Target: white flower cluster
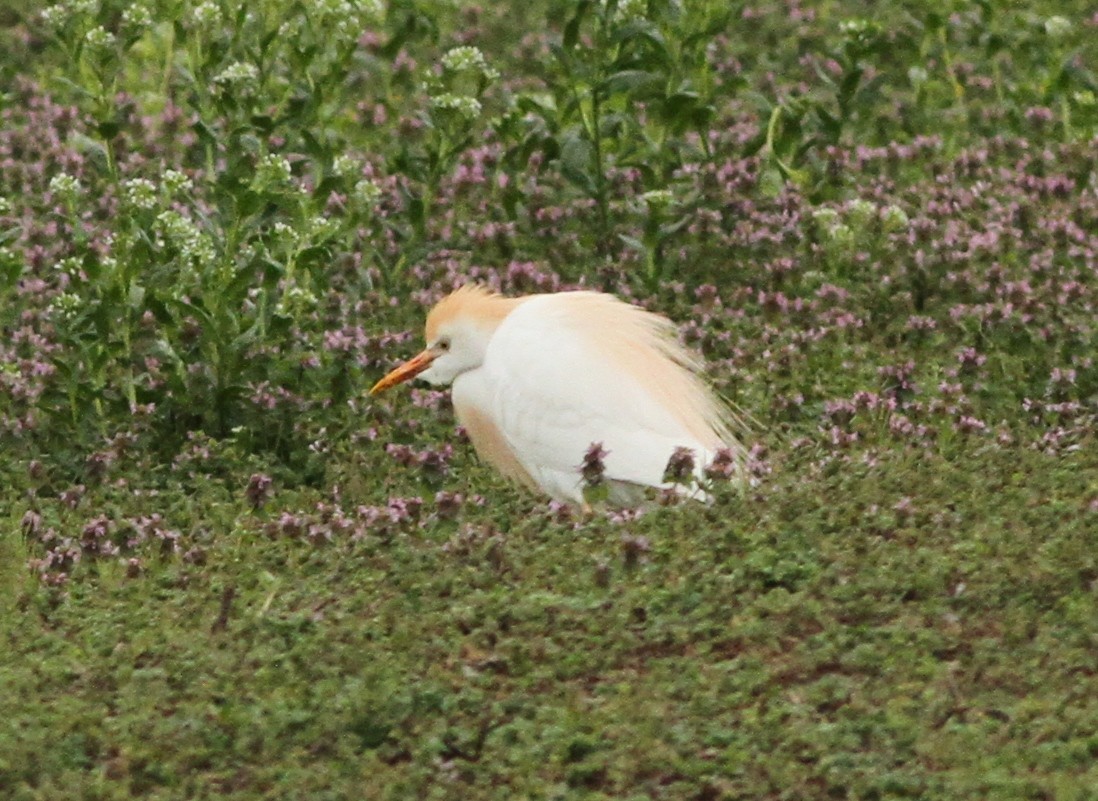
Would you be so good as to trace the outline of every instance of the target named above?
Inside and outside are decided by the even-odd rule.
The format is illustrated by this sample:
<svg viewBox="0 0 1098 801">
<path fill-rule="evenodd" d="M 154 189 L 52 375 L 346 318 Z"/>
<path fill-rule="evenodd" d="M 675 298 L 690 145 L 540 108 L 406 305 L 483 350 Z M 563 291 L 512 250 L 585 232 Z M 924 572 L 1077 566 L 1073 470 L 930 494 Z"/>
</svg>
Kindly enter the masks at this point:
<svg viewBox="0 0 1098 801">
<path fill-rule="evenodd" d="M 157 187 L 149 180 L 142 178 L 134 178 L 122 182 L 122 195 L 125 203 L 135 208 L 143 210 L 153 210 L 157 205 Z"/>
<path fill-rule="evenodd" d="M 854 232 L 852 228 L 843 222 L 840 214 L 836 209 L 828 207 L 814 209 L 811 216 L 821 230 L 826 232 L 829 242 L 839 247 L 844 247 L 852 243 L 854 239 Z"/>
<path fill-rule="evenodd" d="M 127 30 L 138 32 L 142 31 L 150 27 L 153 22 L 152 15 L 150 11 L 146 6 L 138 4 L 133 4 L 126 8 L 122 14 L 122 25 Z"/>
<path fill-rule="evenodd" d="M 450 93 L 444 93 L 430 98 L 430 104 L 432 109 L 443 111 L 452 111 L 468 120 L 473 120 L 478 116 L 481 110 L 481 104 L 475 97 Z"/>
<path fill-rule="evenodd" d="M 13 265 L 19 258 L 14 250 L 4 245 L 0 245 L 0 265 Z"/>
<path fill-rule="evenodd" d="M 272 233 L 274 238 L 289 247 L 296 245 L 300 238 L 296 229 L 284 222 L 278 221 L 272 226 Z"/>
<path fill-rule="evenodd" d="M 849 203 L 847 210 L 849 220 L 857 227 L 863 227 L 870 222 L 873 218 L 877 216 L 878 208 L 874 203 L 861 198 L 857 198 Z"/>
<path fill-rule="evenodd" d="M 335 220 L 325 217 L 321 215 L 317 215 L 309 221 L 309 229 L 310 235 L 314 242 L 318 242 L 323 240 L 335 233 L 339 226 Z"/>
<path fill-rule="evenodd" d="M 164 186 L 171 195 L 192 191 L 193 187 L 193 182 L 190 177 L 183 173 L 172 169 L 168 169 L 162 175 Z"/>
<path fill-rule="evenodd" d="M 49 312 L 59 318 L 65 320 L 71 320 L 78 314 L 83 302 L 82 298 L 77 294 L 65 292 L 53 299 L 49 306 Z"/>
<path fill-rule="evenodd" d="M 842 33 L 848 35 L 860 35 L 868 32 L 871 28 L 871 24 L 867 19 L 861 18 L 855 18 L 841 21 L 839 27 Z"/>
<path fill-rule="evenodd" d="M 258 85 L 259 71 L 255 65 L 247 62 L 233 62 L 214 78 L 214 82 L 223 88 L 234 87 L 246 92 L 252 91 Z"/>
<path fill-rule="evenodd" d="M 1073 24 L 1070 20 L 1062 16 L 1056 15 L 1045 20 L 1044 25 L 1044 29 L 1049 38 L 1056 40 L 1060 40 L 1065 38 L 1072 32 Z"/>
<path fill-rule="evenodd" d="M 839 245 L 847 245 L 853 242 L 857 232 L 866 230 L 874 221 L 879 221 L 882 229 L 885 233 L 894 233 L 906 230 L 909 225 L 909 218 L 900 206 L 890 205 L 882 208 L 869 201 L 858 198 L 848 204 L 844 214 L 833 208 L 828 207 L 818 208 L 812 212 L 812 218 L 819 228 L 827 233 L 829 240 Z"/>
<path fill-rule="evenodd" d="M 78 179 L 65 173 L 61 173 L 53 177 L 49 184 L 49 191 L 54 195 L 64 200 L 71 200 L 80 194 L 82 188 Z"/>
<path fill-rule="evenodd" d="M 162 246 L 172 246 L 178 250 L 183 259 L 203 264 L 210 264 L 215 258 L 214 247 L 209 237 L 200 230 L 191 220 L 175 210 L 165 210 L 156 217 L 156 228 L 158 235 L 158 244 Z"/>
<path fill-rule="evenodd" d="M 377 184 L 370 180 L 362 180 L 357 182 L 354 188 L 354 197 L 356 201 L 364 207 L 372 209 L 378 205 L 382 195 L 382 188 Z"/>
<path fill-rule="evenodd" d="M 104 52 L 114 47 L 116 43 L 116 37 L 102 26 L 98 26 L 86 32 L 85 41 L 85 45 L 89 50 L 97 52 Z"/>
<path fill-rule="evenodd" d="M 903 231 L 909 227 L 910 222 L 907 214 L 898 206 L 894 205 L 890 205 L 881 210 L 880 217 L 883 229 L 887 232 L 892 233 Z"/>
<path fill-rule="evenodd" d="M 289 183 L 292 177 L 292 168 L 289 160 L 282 156 L 274 154 L 267 154 L 261 158 L 257 166 L 255 183 L 264 186 L 281 186 Z"/>
<path fill-rule="evenodd" d="M 811 215 L 814 221 L 821 227 L 825 228 L 835 224 L 839 221 L 840 215 L 836 209 L 828 207 L 824 207 L 813 210 Z"/>
<path fill-rule="evenodd" d="M 69 0 L 46 8 L 39 14 L 45 25 L 55 31 L 60 31 L 72 20 L 79 17 L 89 17 L 95 15 L 98 10 L 98 0 Z"/>
<path fill-rule="evenodd" d="M 381 0 L 315 0 L 309 7 L 308 16 L 299 12 L 286 19 L 279 28 L 279 36 L 288 39 L 300 36 L 306 31 L 311 29 L 325 38 L 326 42 L 331 45 L 343 41 L 354 41 L 367 28 L 382 21 L 385 14 L 385 8 Z"/>
<path fill-rule="evenodd" d="M 358 161 L 352 157 L 344 155 L 338 155 L 333 161 L 332 171 L 336 175 L 341 177 L 349 175 L 357 171 L 358 167 Z"/>
<path fill-rule="evenodd" d="M 210 0 L 206 0 L 195 7 L 192 13 L 192 18 L 197 27 L 205 29 L 215 29 L 221 26 L 222 22 L 222 14 L 219 4 Z"/>
<path fill-rule="evenodd" d="M 292 282 L 283 292 L 278 303 L 278 311 L 282 314 L 288 314 L 295 309 L 311 308 L 317 304 L 318 300 L 313 292 Z"/>
<path fill-rule="evenodd" d="M 40 12 L 40 17 L 44 25 L 48 28 L 56 32 L 64 28 L 65 25 L 70 17 L 70 11 L 63 5 L 60 4 L 48 7 Z"/>
<path fill-rule="evenodd" d="M 489 81 L 493 81 L 499 78 L 499 72 L 488 66 L 484 55 L 480 49 L 472 46 L 462 46 L 450 50 L 442 57 L 441 64 L 444 70 L 452 73 L 475 72 L 482 76 Z"/>
<path fill-rule="evenodd" d="M 379 9 L 380 3 L 361 3 L 348 0 L 319 0 L 315 7 L 320 13 L 327 28 L 339 35 L 359 35 L 364 24 L 363 16 L 376 20 L 381 18 L 384 12 L 383 8 Z"/>
<path fill-rule="evenodd" d="M 56 271 L 74 278 L 79 276 L 83 270 L 83 266 L 81 260 L 75 257 L 68 257 L 59 261 L 55 266 Z"/>
</svg>

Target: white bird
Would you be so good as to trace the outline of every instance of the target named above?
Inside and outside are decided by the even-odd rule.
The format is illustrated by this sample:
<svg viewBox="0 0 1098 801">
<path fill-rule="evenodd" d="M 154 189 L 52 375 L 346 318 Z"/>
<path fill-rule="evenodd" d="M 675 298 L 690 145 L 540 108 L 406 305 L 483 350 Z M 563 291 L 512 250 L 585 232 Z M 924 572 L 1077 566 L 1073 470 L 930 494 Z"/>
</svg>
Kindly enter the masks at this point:
<svg viewBox="0 0 1098 801">
<path fill-rule="evenodd" d="M 584 504 L 584 480 L 579 468 L 592 444 L 600 442 L 605 453 L 603 475 L 613 504 L 632 505 L 642 499 L 645 487 L 674 488 L 678 493 L 705 497 L 704 492 L 664 481 L 669 460 L 681 447 L 693 451 L 693 476 L 699 480 L 720 450 L 725 465 L 741 476 L 745 451 L 731 432 L 737 419 L 700 378 L 700 362 L 678 343 L 674 324 L 666 318 L 598 292 L 578 291 L 508 298 L 477 286 L 465 286 L 441 300 L 428 314 L 425 329 L 426 349 L 376 382 L 371 396 L 417 376 L 434 385 L 451 385 L 455 416 L 467 432 L 478 455 L 507 477 L 558 500 Z"/>
</svg>

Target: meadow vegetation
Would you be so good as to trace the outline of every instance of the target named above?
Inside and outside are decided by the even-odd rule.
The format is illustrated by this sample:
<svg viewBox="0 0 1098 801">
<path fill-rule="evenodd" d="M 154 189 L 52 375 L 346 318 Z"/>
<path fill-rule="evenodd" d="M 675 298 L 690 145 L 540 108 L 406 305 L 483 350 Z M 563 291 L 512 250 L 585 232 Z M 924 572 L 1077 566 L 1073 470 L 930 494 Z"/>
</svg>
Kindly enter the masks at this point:
<svg viewBox="0 0 1098 801">
<path fill-rule="evenodd" d="M 457 0 L 65 0 L 55 5 L 11 0 L 0 17 L 0 285 L 0 797 L 18 799 L 860 799 L 1092 801 L 1098 798 L 1098 63 L 1098 14 L 1083 0 L 858 3 L 853 0 L 543 0 L 476 4 Z M 514 294 L 584 287 L 610 291 L 675 319 L 684 341 L 704 356 L 714 385 L 750 416 L 750 488 L 714 483 L 715 502 L 581 513 L 509 486 L 473 455 L 443 392 L 418 388 L 367 398 L 369 384 L 416 349 L 426 308 L 468 280 Z"/>
</svg>

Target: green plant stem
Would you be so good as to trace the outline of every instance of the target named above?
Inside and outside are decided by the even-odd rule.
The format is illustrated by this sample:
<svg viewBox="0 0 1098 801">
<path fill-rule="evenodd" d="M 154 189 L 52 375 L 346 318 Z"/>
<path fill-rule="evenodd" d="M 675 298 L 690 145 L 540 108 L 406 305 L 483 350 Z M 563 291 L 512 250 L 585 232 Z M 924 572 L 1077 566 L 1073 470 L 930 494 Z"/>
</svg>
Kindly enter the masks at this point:
<svg viewBox="0 0 1098 801">
<path fill-rule="evenodd" d="M 601 100 L 598 89 L 592 92 L 591 115 L 592 131 L 588 131 L 592 141 L 595 166 L 596 203 L 599 222 L 599 250 L 601 255 L 607 255 L 611 249 L 609 238 L 609 223 L 608 202 L 601 132 Z"/>
</svg>

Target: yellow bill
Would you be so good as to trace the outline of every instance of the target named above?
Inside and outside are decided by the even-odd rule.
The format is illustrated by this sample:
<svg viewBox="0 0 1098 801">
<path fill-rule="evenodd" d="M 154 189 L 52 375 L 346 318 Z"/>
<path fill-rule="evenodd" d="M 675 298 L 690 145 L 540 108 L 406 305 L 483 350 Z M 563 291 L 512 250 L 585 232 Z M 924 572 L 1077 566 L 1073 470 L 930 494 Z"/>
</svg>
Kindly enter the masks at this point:
<svg viewBox="0 0 1098 801">
<path fill-rule="evenodd" d="M 410 380 L 430 367 L 437 354 L 425 349 L 414 357 L 395 368 L 379 380 L 370 390 L 369 395 L 375 395 L 403 382 Z"/>
</svg>

